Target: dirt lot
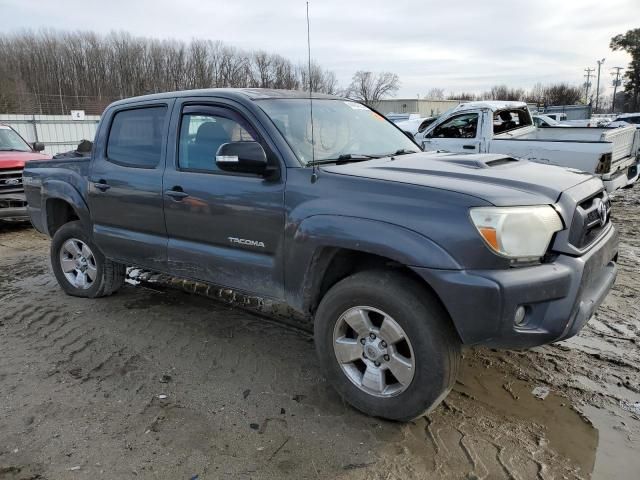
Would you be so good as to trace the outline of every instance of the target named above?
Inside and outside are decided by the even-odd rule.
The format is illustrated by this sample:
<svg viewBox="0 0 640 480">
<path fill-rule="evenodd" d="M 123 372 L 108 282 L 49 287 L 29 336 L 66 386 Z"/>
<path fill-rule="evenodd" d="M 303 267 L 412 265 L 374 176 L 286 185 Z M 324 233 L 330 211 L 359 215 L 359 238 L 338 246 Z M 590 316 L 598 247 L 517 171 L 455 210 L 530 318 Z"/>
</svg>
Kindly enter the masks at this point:
<svg viewBox="0 0 640 480">
<path fill-rule="evenodd" d="M 24 225 L 0 225 L 0 479 L 37 479 L 156 478 L 168 479 L 275 478 L 405 479 L 410 478 L 638 478 L 640 467 L 640 312 L 640 189 L 622 193 L 614 202 L 614 218 L 621 234 L 620 275 L 615 290 L 586 329 L 571 341 L 523 352 L 476 349 L 466 350 L 463 371 L 453 392 L 435 412 L 410 424 L 397 424 L 366 417 L 343 404 L 318 371 L 311 339 L 305 334 L 237 308 L 174 289 L 129 285 L 111 298 L 89 301 L 63 295 L 49 270 L 47 254 L 48 240 Z"/>
</svg>

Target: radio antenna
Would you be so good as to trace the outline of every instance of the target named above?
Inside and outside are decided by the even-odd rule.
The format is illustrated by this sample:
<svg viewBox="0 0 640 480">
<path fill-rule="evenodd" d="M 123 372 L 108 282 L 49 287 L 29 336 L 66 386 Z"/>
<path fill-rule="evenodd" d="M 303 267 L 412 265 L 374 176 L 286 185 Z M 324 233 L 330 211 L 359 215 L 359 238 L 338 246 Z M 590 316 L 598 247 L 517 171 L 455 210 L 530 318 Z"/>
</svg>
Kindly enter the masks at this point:
<svg viewBox="0 0 640 480">
<path fill-rule="evenodd" d="M 313 106 L 312 85 L 313 87 L 311 68 L 312 67 L 311 60 L 310 35 L 309 8 L 309 3 L 307 0 L 306 5 L 307 36 L 308 58 L 308 72 L 309 94 L 310 117 L 311 125 L 312 162 L 312 173 L 311 182 L 314 183 L 317 179 L 317 174 L 315 160 L 315 140 L 314 133 L 313 110 Z"/>
</svg>

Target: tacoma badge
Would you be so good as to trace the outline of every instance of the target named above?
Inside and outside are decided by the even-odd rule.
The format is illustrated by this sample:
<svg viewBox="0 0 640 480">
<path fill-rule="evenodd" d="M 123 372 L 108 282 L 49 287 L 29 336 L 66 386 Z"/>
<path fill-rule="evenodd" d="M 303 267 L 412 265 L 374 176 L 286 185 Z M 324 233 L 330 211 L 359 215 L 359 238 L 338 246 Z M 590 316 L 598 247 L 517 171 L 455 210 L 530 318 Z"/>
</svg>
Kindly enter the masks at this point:
<svg viewBox="0 0 640 480">
<path fill-rule="evenodd" d="M 229 241 L 232 243 L 237 243 L 243 245 L 258 247 L 265 248 L 265 244 L 263 242 L 259 241 L 244 239 L 242 239 L 234 237 L 228 237 Z"/>
</svg>

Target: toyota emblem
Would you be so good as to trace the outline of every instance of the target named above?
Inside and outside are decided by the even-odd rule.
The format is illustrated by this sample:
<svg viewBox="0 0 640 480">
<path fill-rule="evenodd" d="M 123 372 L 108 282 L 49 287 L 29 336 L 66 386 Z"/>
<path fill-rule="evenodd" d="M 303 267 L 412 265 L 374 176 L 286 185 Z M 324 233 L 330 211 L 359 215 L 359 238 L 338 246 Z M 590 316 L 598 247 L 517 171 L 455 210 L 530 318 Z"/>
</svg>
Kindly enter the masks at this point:
<svg viewBox="0 0 640 480">
<path fill-rule="evenodd" d="M 605 225 L 607 221 L 607 207 L 606 203 L 601 201 L 598 206 L 597 209 L 598 214 L 600 221 L 601 226 Z"/>
</svg>

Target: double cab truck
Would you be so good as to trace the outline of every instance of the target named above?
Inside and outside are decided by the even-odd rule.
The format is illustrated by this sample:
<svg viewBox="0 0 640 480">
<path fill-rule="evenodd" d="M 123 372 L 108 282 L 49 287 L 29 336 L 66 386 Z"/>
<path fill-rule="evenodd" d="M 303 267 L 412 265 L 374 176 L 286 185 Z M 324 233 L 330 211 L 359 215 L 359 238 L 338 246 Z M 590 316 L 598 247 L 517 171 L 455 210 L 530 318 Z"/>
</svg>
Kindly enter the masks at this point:
<svg viewBox="0 0 640 480">
<path fill-rule="evenodd" d="M 440 150 L 454 152 L 498 153 L 546 164 L 572 168 L 595 174 L 601 177 L 609 193 L 634 184 L 638 177 L 638 149 L 636 131 L 633 126 L 614 129 L 593 127 L 537 128 L 525 102 L 479 101 L 460 104 L 439 117 L 437 121 L 415 137 L 424 150 Z"/>
<path fill-rule="evenodd" d="M 578 333 L 606 296 L 616 279 L 618 239 L 610 218 L 610 200 L 600 178 L 497 154 L 424 153 L 402 130 L 370 108 L 344 98 L 299 92 L 255 89 L 210 89 L 157 94 L 113 102 L 103 114 L 90 158 L 29 162 L 23 174 L 32 225 L 51 237 L 51 267 L 62 289 L 70 295 L 93 298 L 111 295 L 123 286 L 126 266 L 136 266 L 220 286 L 288 305 L 302 317 L 301 325 L 313 331 L 319 367 L 343 398 L 365 413 L 394 420 L 409 420 L 436 406 L 456 382 L 462 345 L 524 348 L 562 340 Z"/>
<path fill-rule="evenodd" d="M 22 172 L 26 161 L 49 159 L 48 155 L 39 153 L 44 149 L 44 145 L 38 142 L 31 144 L 27 143 L 17 132 L 8 125 L 0 124 L 0 221 L 7 220 L 28 220 L 28 215 L 22 181 Z"/>
</svg>

